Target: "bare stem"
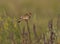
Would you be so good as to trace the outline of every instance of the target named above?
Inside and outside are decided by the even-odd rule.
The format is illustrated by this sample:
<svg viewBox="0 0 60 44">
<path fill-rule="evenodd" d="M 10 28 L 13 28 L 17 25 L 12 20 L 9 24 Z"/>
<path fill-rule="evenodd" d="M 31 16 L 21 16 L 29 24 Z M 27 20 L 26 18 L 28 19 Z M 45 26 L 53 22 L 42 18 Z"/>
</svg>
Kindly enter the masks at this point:
<svg viewBox="0 0 60 44">
<path fill-rule="evenodd" d="M 30 29 L 28 24 L 28 20 L 26 20 L 28 32 L 30 44 L 32 43 L 31 38 Z"/>
</svg>

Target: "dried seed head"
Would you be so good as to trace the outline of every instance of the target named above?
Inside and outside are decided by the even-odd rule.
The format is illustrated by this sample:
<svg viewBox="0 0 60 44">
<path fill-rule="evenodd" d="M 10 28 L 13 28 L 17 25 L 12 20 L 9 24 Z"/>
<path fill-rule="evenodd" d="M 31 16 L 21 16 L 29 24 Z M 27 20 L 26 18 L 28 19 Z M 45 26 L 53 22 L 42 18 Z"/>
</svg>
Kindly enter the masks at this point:
<svg viewBox="0 0 60 44">
<path fill-rule="evenodd" d="M 51 19 L 48 24 L 49 29 L 52 29 L 53 27 L 53 21 Z"/>
</svg>

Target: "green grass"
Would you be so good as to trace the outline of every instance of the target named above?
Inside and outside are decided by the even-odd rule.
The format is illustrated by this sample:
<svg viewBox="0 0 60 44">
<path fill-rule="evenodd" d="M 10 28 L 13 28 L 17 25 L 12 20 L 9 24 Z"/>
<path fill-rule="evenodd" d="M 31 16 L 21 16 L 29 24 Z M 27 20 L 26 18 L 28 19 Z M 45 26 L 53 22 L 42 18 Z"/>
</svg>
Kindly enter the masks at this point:
<svg viewBox="0 0 60 44">
<path fill-rule="evenodd" d="M 12 31 L 14 34 L 14 38 L 17 43 L 18 44 L 20 44 L 20 38 L 21 40 L 20 35 L 20 34 L 24 26 L 27 28 L 26 26 L 26 22 L 24 21 L 20 22 L 22 23 L 20 24 L 17 23 L 17 18 L 18 20 L 19 16 L 23 15 L 27 12 L 31 11 L 32 12 L 32 16 L 30 20 L 29 21 L 29 25 L 31 33 L 32 38 L 33 38 L 33 34 L 32 25 L 35 24 L 36 24 L 36 29 L 38 36 L 42 33 L 45 33 L 43 32 L 47 33 L 48 29 L 48 23 L 51 18 L 53 18 L 53 24 L 54 22 L 53 26 L 54 24 L 54 30 L 55 28 L 57 32 L 57 24 L 56 26 L 57 22 L 57 17 L 60 12 L 59 8 L 60 9 L 59 3 L 60 4 L 57 0 L 53 1 L 55 0 L 52 1 L 52 0 L 49 2 L 50 1 L 46 1 L 42 0 L 44 1 L 40 0 L 40 3 L 39 1 L 35 2 L 37 1 L 24 1 L 26 2 L 22 1 L 20 4 L 19 2 L 15 2 L 15 1 L 11 3 L 12 2 L 6 1 L 10 3 L 5 4 L 7 3 L 4 4 L 1 4 L 0 7 L 0 44 L 11 44 L 11 40 L 9 38 L 10 35 L 9 35 Z M 6 12 L 5 10 L 6 8 Z M 16 4 L 15 5 L 15 3 L 16 3 Z M 58 29 L 58 31 L 59 31 L 59 30 Z M 8 39 L 7 40 L 7 38 L 8 38 Z M 59 39 L 60 41 L 60 38 Z M 8 41 L 8 42 L 7 43 L 7 41 Z"/>
</svg>

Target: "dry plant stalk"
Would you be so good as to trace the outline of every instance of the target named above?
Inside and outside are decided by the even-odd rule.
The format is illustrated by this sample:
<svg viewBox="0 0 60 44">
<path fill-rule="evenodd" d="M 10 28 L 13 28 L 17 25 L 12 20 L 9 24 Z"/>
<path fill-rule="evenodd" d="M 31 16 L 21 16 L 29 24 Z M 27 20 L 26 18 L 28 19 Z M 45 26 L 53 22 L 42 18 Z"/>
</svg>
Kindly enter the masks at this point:
<svg viewBox="0 0 60 44">
<path fill-rule="evenodd" d="M 24 35 L 25 31 L 25 27 L 23 27 L 22 37 L 23 41 L 22 39 L 22 44 L 25 44 L 25 40 Z"/>
<path fill-rule="evenodd" d="M 38 36 L 36 32 L 36 27 L 34 23 L 33 25 L 33 30 L 35 38 L 38 38 Z"/>
<path fill-rule="evenodd" d="M 35 39 L 34 44 L 38 43 L 39 44 L 40 44 L 41 36 L 38 36 L 36 30 L 36 26 L 37 25 L 33 24 L 33 30 Z"/>
<path fill-rule="evenodd" d="M 52 22 L 53 24 L 52 20 L 50 20 L 48 25 L 50 33 L 50 42 L 49 40 L 50 43 L 48 44 L 53 44 L 53 37 L 52 39 L 53 36 L 52 34 L 53 26 Z"/>
<path fill-rule="evenodd" d="M 31 38 L 30 29 L 28 24 L 28 20 L 26 20 L 27 26 L 28 33 L 29 39 L 29 44 L 33 43 L 32 42 Z"/>
<path fill-rule="evenodd" d="M 50 43 L 48 44 L 54 44 L 55 36 L 55 34 L 53 30 L 53 20 L 50 20 L 48 25 L 50 33 Z"/>
<path fill-rule="evenodd" d="M 60 14 L 58 14 L 57 23 L 57 28 L 59 31 L 60 27 Z"/>
<path fill-rule="evenodd" d="M 49 32 L 50 31 L 54 30 L 53 29 L 53 23 L 52 25 L 53 21 L 52 18 L 48 23 Z"/>
<path fill-rule="evenodd" d="M 10 37 L 12 44 L 16 44 L 15 39 L 14 41 L 14 36 L 13 32 L 10 32 Z"/>
<path fill-rule="evenodd" d="M 28 40 L 28 34 L 29 33 L 25 32 L 25 27 L 23 27 L 23 31 L 22 36 L 23 40 L 22 44 L 27 44 Z"/>
<path fill-rule="evenodd" d="M 44 44 L 47 44 L 46 39 L 46 37 L 44 33 L 43 34 L 43 38 Z"/>
</svg>

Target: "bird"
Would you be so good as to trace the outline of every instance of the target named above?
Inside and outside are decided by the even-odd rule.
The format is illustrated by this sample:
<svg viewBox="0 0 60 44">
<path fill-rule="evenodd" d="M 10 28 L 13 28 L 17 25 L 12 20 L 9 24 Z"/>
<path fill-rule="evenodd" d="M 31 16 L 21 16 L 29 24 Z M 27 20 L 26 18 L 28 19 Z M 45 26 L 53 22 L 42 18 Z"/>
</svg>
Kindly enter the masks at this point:
<svg viewBox="0 0 60 44">
<path fill-rule="evenodd" d="M 21 16 L 20 17 L 18 22 L 19 24 L 22 20 L 26 20 L 25 21 L 30 19 L 32 14 L 31 13 L 32 12 L 27 13 L 25 15 Z"/>
</svg>

